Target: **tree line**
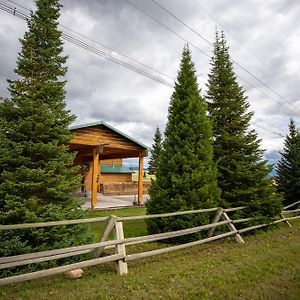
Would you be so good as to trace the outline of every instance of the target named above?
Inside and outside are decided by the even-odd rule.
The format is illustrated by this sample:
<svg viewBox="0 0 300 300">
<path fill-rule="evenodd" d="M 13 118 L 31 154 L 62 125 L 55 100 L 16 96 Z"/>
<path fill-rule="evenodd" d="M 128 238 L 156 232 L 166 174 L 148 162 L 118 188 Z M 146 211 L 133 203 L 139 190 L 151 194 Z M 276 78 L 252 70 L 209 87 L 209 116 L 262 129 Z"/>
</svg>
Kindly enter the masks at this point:
<svg viewBox="0 0 300 300">
<path fill-rule="evenodd" d="M 169 115 L 162 145 L 157 148 L 158 156 L 154 156 L 156 179 L 150 191 L 150 199 L 147 205 L 147 213 L 168 212 L 178 210 L 188 210 L 219 205 L 223 207 L 246 205 L 257 215 L 271 218 L 280 212 L 282 200 L 268 176 L 269 168 L 262 158 L 263 151 L 259 149 L 260 141 L 254 131 L 249 130 L 249 123 L 253 113 L 248 112 L 249 105 L 243 90 L 238 84 L 231 63 L 224 35 L 217 35 L 214 47 L 214 53 L 206 98 L 201 96 L 189 47 L 185 46 L 169 109 Z M 65 64 L 68 58 L 63 55 L 63 45 L 58 27 L 61 6 L 59 0 L 36 0 L 36 11 L 31 13 L 31 18 L 27 21 L 28 30 L 20 41 L 21 47 L 15 71 L 17 78 L 9 81 L 10 98 L 0 102 L 0 224 L 11 224 L 76 219 L 83 217 L 84 213 L 80 208 L 80 202 L 73 198 L 72 194 L 79 185 L 78 170 L 73 164 L 75 154 L 70 152 L 66 145 L 72 138 L 68 128 L 75 118 L 66 108 L 65 99 L 65 82 L 63 78 L 67 70 Z M 91 241 L 91 235 L 84 225 L 62 226 L 21 230 L 0 231 L 0 257 L 41 251 L 49 249 L 77 246 Z M 282 174 L 282 181 L 278 181 L 278 185 L 287 183 L 283 176 L 298 176 L 286 162 L 299 156 L 296 150 L 300 140 L 298 131 L 291 124 L 291 132 L 284 151 L 284 158 L 278 166 L 278 174 Z M 148 224 L 150 233 L 183 228 L 208 222 L 210 216 L 187 216 Z M 54 266 L 81 259 L 77 257 L 63 260 L 0 271 L 2 276 L 48 266 Z M 290 199 L 294 198 L 292 187 L 280 191 L 291 194 Z M 157 130 L 156 139 L 161 142 L 161 134 Z"/>
<path fill-rule="evenodd" d="M 188 45 L 184 46 L 180 67 L 169 107 L 168 117 L 163 140 L 158 128 L 156 129 L 149 171 L 156 174 L 156 179 L 153 183 L 149 193 L 151 198 L 146 204 L 148 214 L 162 213 L 183 210 L 189 210 L 219 206 L 224 208 L 240 206 L 247 206 L 246 210 L 241 214 L 247 216 L 255 216 L 258 222 L 269 221 L 278 216 L 284 204 L 288 204 L 298 200 L 300 171 L 300 135 L 291 119 L 290 132 L 286 138 L 285 147 L 281 159 L 276 167 L 277 173 L 276 182 L 268 176 L 272 168 L 263 157 L 264 151 L 260 147 L 261 141 L 254 130 L 250 130 L 250 122 L 254 113 L 249 110 L 249 103 L 244 89 L 238 83 L 233 67 L 225 37 L 223 32 L 216 32 L 210 71 L 208 75 L 207 91 L 205 97 L 201 96 L 201 91 L 197 83 L 196 71 Z M 156 219 L 148 221 L 148 228 L 151 233 L 156 233 L 171 230 L 177 230 L 193 226 L 198 226 L 209 221 L 211 216 L 202 217 L 191 215 L 163 220 Z"/>
</svg>

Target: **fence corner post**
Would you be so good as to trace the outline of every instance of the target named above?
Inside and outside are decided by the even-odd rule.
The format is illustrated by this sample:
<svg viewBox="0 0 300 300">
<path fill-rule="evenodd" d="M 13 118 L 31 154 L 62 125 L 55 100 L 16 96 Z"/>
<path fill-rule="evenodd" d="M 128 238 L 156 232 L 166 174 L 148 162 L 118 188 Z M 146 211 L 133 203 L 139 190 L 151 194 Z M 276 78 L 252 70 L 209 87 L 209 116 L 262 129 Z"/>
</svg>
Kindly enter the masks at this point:
<svg viewBox="0 0 300 300">
<path fill-rule="evenodd" d="M 124 275 L 128 273 L 128 271 L 127 262 L 125 261 L 126 253 L 125 244 L 123 243 L 121 244 L 117 244 L 115 248 L 115 250 L 116 254 L 120 254 L 124 256 L 125 257 L 121 259 L 116 262 L 117 264 L 117 271 L 118 275 Z M 115 239 L 118 240 L 123 240 L 124 238 L 123 223 L 121 222 L 116 222 L 115 225 Z"/>
<path fill-rule="evenodd" d="M 223 213 L 223 208 L 219 207 L 218 208 L 214 217 L 211 224 L 217 223 L 220 219 Z M 207 237 L 208 237 L 208 238 L 213 236 L 214 230 L 215 230 L 217 226 L 214 226 L 209 229 Z"/>
<path fill-rule="evenodd" d="M 101 238 L 100 242 L 104 242 L 108 240 L 109 236 L 114 228 L 117 220 L 117 217 L 113 215 L 111 215 L 108 219 L 107 225 L 103 234 Z M 104 250 L 105 247 L 103 246 L 96 249 L 95 258 L 99 258 L 102 254 Z"/>
<path fill-rule="evenodd" d="M 226 212 L 227 211 L 223 211 L 222 216 L 223 219 L 227 221 L 231 221 L 231 222 L 227 224 L 228 229 L 231 231 L 236 231 L 235 238 L 237 242 L 243 244 L 245 243 L 242 237 L 237 230 L 233 223 L 230 219 Z"/>
<path fill-rule="evenodd" d="M 283 213 L 280 214 L 280 215 L 286 224 L 288 224 L 289 227 L 292 228 L 292 225 L 290 223 L 285 217 Z"/>
</svg>

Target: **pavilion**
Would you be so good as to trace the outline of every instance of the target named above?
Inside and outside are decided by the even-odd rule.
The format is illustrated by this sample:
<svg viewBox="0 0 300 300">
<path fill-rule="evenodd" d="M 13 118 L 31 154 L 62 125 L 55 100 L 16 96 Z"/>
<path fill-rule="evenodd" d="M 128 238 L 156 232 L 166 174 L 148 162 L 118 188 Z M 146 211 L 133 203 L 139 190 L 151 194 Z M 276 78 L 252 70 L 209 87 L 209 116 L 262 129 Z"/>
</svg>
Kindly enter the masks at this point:
<svg viewBox="0 0 300 300">
<path fill-rule="evenodd" d="M 110 125 L 102 121 L 98 122 L 90 123 L 79 125 L 71 126 L 70 130 L 73 135 L 72 139 L 68 144 L 71 151 L 75 151 L 77 153 L 73 164 L 80 165 L 89 164 L 91 167 L 92 180 L 91 181 L 91 207 L 92 209 L 96 207 L 97 199 L 97 194 L 101 169 L 100 160 L 114 159 L 139 157 L 138 196 L 138 205 L 142 205 L 143 193 L 143 173 L 144 159 L 148 154 L 148 147 L 125 134 L 116 129 Z"/>
</svg>

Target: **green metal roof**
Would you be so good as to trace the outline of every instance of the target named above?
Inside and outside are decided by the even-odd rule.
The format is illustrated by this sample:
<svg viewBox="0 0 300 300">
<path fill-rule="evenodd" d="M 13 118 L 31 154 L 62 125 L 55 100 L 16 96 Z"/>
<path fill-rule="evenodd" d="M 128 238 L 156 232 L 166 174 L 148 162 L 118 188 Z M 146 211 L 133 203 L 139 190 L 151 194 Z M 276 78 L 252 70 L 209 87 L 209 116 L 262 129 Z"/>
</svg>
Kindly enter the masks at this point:
<svg viewBox="0 0 300 300">
<path fill-rule="evenodd" d="M 73 125 L 69 127 L 69 130 L 73 130 L 78 129 L 89 127 L 97 126 L 101 126 L 101 125 L 113 131 L 131 141 L 140 146 L 146 150 L 150 150 L 150 147 L 149 147 L 133 138 L 120 131 L 112 126 L 103 121 L 99 121 L 97 122 L 86 123 L 84 124 Z"/>
<path fill-rule="evenodd" d="M 101 173 L 115 173 L 122 174 L 135 173 L 130 168 L 123 166 L 119 166 L 105 165 L 101 165 Z"/>
</svg>

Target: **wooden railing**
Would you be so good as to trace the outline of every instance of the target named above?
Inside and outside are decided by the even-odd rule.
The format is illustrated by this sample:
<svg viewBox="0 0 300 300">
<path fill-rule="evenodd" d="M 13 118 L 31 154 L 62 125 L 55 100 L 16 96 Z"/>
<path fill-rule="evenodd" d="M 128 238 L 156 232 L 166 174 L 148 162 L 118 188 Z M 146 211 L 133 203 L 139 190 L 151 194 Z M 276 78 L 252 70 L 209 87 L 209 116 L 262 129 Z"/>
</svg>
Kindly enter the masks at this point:
<svg viewBox="0 0 300 300">
<path fill-rule="evenodd" d="M 0 225 L 0 230 L 11 230 L 42 227 L 77 224 L 97 222 L 102 222 L 106 221 L 107 225 L 104 231 L 100 242 L 91 244 L 26 254 L 0 258 L 0 269 L 9 268 L 59 259 L 89 253 L 95 251 L 95 258 L 63 266 L 53 268 L 5 278 L 0 278 L 0 285 L 5 285 L 56 274 L 80 268 L 97 265 L 108 262 L 117 262 L 117 273 L 121 275 L 128 273 L 127 262 L 138 259 L 169 252 L 213 241 L 227 237 L 234 236 L 237 242 L 244 243 L 241 233 L 278 223 L 285 222 L 290 226 L 289 220 L 300 218 L 300 215 L 289 217 L 284 216 L 286 213 L 291 214 L 298 213 L 300 209 L 289 210 L 287 209 L 300 203 L 299 201 L 285 207 L 281 214 L 281 219 L 269 223 L 261 224 L 237 230 L 235 224 L 246 222 L 254 219 L 253 217 L 235 220 L 230 219 L 227 213 L 244 209 L 247 207 L 240 207 L 224 209 L 222 208 L 214 208 L 150 215 L 122 217 L 118 217 L 114 216 L 84 219 L 49 222 L 6 225 Z M 192 228 L 143 236 L 128 238 L 124 239 L 123 222 L 135 220 L 158 218 L 208 212 L 216 212 L 212 223 Z M 183 244 L 140 253 L 127 255 L 125 246 L 162 240 L 199 232 L 208 230 L 206 238 Z M 215 228 L 221 225 L 226 225 L 229 231 L 227 232 L 214 235 Z M 115 247 L 115 254 L 103 257 L 101 257 L 104 249 L 110 249 Z M 116 239 L 108 241 L 109 236 L 113 230 Z"/>
</svg>

